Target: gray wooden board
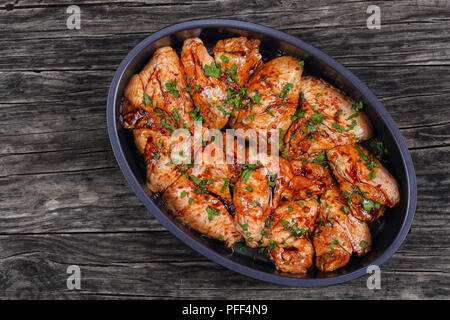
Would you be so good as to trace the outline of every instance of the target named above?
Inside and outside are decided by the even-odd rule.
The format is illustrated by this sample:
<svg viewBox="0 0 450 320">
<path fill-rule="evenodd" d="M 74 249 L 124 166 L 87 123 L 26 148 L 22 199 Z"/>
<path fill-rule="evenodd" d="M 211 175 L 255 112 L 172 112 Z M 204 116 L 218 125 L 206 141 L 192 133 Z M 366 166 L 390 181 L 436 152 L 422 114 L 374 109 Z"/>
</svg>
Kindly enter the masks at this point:
<svg viewBox="0 0 450 320">
<path fill-rule="evenodd" d="M 449 221 L 450 161 L 450 1 L 313 1 L 238 1 L 71 1 L 81 7 L 81 30 L 66 29 L 67 1 L 8 0 L 0 3 L 0 298 L 138 298 L 161 299 L 179 298 L 290 299 L 331 298 L 431 298 L 448 299 L 450 295 Z M 252 279 L 228 270 L 206 259 L 175 238 L 148 213 L 127 184 L 116 163 L 107 138 L 105 114 L 107 91 L 115 70 L 130 49 L 151 33 L 170 24 L 192 19 L 213 17 L 240 19 L 276 28 L 305 40 L 341 62 L 367 84 L 384 104 L 400 128 L 413 157 L 418 182 L 418 206 L 410 233 L 400 249 L 382 268 L 381 290 L 367 290 L 366 277 L 334 287 L 310 289 L 282 287 Z M 68 290 L 66 284 L 68 265 L 79 265 L 82 272 L 81 290 Z M 366 9 L 371 3 L 381 7 L 381 30 L 368 30 Z"/>
</svg>

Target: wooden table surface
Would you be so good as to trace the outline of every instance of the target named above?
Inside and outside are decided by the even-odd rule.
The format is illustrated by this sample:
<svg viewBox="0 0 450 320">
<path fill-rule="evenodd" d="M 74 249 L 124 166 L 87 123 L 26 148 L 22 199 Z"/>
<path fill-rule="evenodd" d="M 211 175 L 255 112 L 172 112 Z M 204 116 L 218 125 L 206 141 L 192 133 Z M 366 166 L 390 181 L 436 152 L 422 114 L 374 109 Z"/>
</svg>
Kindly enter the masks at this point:
<svg viewBox="0 0 450 320">
<path fill-rule="evenodd" d="M 7 0 L 0 3 L 0 298 L 223 298 L 246 299 L 374 298 L 378 299 L 409 298 L 450 298 L 450 292 L 450 57 L 450 1 L 337 1 L 312 1 L 216 0 L 70 1 L 81 8 L 81 30 L 71 30 L 66 27 L 68 0 Z M 128 52 L 144 38 L 163 27 L 186 20 L 211 17 L 239 19 L 272 27 L 298 37 L 329 54 L 357 75 L 381 100 L 400 128 L 414 161 L 418 187 L 418 205 L 411 231 L 402 247 L 382 268 L 381 290 L 369 290 L 366 286 L 367 276 L 338 286 L 310 289 L 283 287 L 242 276 L 208 260 L 177 239 L 149 214 L 128 185 L 117 165 L 108 140 L 105 112 L 108 89 L 116 68 Z M 366 7 L 372 3 L 381 7 L 381 30 L 368 30 Z M 68 265 L 78 265 L 81 269 L 81 290 L 69 290 L 66 285 Z"/>
</svg>

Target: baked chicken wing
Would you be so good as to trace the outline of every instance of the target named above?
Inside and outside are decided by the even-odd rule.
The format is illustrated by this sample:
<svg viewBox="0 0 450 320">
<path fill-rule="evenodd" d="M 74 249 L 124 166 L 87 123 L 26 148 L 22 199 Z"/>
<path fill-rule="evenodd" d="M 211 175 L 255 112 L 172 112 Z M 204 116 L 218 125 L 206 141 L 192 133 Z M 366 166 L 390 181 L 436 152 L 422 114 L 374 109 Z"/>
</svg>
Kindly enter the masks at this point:
<svg viewBox="0 0 450 320">
<path fill-rule="evenodd" d="M 186 225 L 210 237 L 220 240 L 225 241 L 228 247 L 232 247 L 235 242 L 241 240 L 241 235 L 236 230 L 233 219 L 222 202 L 214 196 L 204 192 L 200 186 L 184 175 L 182 175 L 176 182 L 167 188 L 163 195 L 163 199 L 169 210 L 175 214 Z"/>
<path fill-rule="evenodd" d="M 330 272 L 342 267 L 347 264 L 353 252 L 362 255 L 366 253 L 370 250 L 372 241 L 369 229 L 366 222 L 358 219 L 353 216 L 351 208 L 349 207 L 339 187 L 335 186 L 323 194 L 320 199 L 320 221 L 315 233 L 314 241 L 313 241 L 316 254 L 316 265 L 321 271 Z"/>
<path fill-rule="evenodd" d="M 313 153 L 322 150 L 330 149 L 336 146 L 350 144 L 369 139 L 373 134 L 373 130 L 371 125 L 364 113 L 360 111 L 363 107 L 361 102 L 356 103 L 337 89 L 321 79 L 313 77 L 304 77 L 302 80 L 302 109 L 297 111 L 293 118 L 295 120 L 285 136 L 286 149 L 291 157 L 296 158 L 305 153 Z"/>
<path fill-rule="evenodd" d="M 314 261 L 314 248 L 311 239 L 314 229 L 316 220 L 319 210 L 318 198 L 311 198 L 303 201 L 283 201 L 273 214 L 271 227 L 269 233 L 269 244 L 268 242 L 270 256 L 278 269 L 284 272 L 305 273 L 313 267 Z"/>
<path fill-rule="evenodd" d="M 339 183 L 341 188 L 346 194 L 348 201 L 356 213 L 358 218 L 371 221 L 378 218 L 384 212 L 384 205 L 391 207 L 398 205 L 400 201 L 400 193 L 397 181 L 375 157 L 360 145 L 349 145 L 345 146 L 339 146 L 327 151 L 327 157 L 335 177 Z"/>
<path fill-rule="evenodd" d="M 272 60 L 261 66 L 251 77 L 244 93 L 240 92 L 243 97 L 241 103 L 234 105 L 234 116 L 230 121 L 230 125 L 235 129 L 254 129 L 258 132 L 266 134 L 268 130 L 279 129 L 286 131 L 292 122 L 291 118 L 296 110 L 299 98 L 301 79 L 303 69 L 299 64 L 299 60 L 288 56 L 283 56 Z"/>
<path fill-rule="evenodd" d="M 283 159 L 280 163 L 285 167 L 281 167 L 281 175 L 277 180 L 274 197 L 274 201 L 278 203 L 279 199 L 298 200 L 309 198 L 321 194 L 333 184 L 333 178 L 326 162 L 324 153 L 316 156 L 299 160 L 286 161 Z"/>
<path fill-rule="evenodd" d="M 188 90 L 192 97 L 196 106 L 200 108 L 200 113 L 204 120 L 207 127 L 217 129 L 223 128 L 227 122 L 232 108 L 226 103 L 227 93 L 225 82 L 221 80 L 222 74 L 220 62 L 218 65 L 208 53 L 202 41 L 198 38 L 192 38 L 184 41 L 181 56 L 181 60 L 188 78 L 189 88 Z"/>
<path fill-rule="evenodd" d="M 231 38 L 223 40 L 219 40 L 213 49 L 216 65 L 221 65 L 222 73 L 226 78 L 226 82 L 228 87 L 238 88 L 243 86 L 248 80 L 253 71 L 262 63 L 261 56 L 259 49 L 260 41 L 256 39 L 249 40 L 245 37 L 239 37 L 235 38 Z"/>
<path fill-rule="evenodd" d="M 130 117 L 129 112 L 139 112 L 143 115 L 145 115 L 144 111 L 148 113 L 159 112 L 162 118 L 162 125 L 170 129 L 174 127 L 167 122 L 175 122 L 175 127 L 192 129 L 192 117 L 190 114 L 193 108 L 192 100 L 189 95 L 185 92 L 186 84 L 184 75 L 184 71 L 177 54 L 171 47 L 163 47 L 156 50 L 153 56 L 147 65 L 143 68 L 139 74 L 133 75 L 125 89 L 125 100 L 124 104 L 123 113 L 124 117 Z"/>
</svg>

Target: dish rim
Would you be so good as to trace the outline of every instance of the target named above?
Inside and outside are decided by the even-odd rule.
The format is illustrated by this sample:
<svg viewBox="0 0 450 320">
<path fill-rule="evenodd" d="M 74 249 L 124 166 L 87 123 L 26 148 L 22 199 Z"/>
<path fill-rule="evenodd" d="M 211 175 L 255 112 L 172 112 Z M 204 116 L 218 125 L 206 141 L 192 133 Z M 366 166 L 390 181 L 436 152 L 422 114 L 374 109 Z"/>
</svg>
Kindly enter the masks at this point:
<svg viewBox="0 0 450 320">
<path fill-rule="evenodd" d="M 280 31 L 254 23 L 228 19 L 202 19 L 186 21 L 168 26 L 148 36 L 132 49 L 122 61 L 116 71 L 110 86 L 107 102 L 107 122 L 108 134 L 114 155 L 125 178 L 139 199 L 161 224 L 179 239 L 198 252 L 222 266 L 250 277 L 269 282 L 288 286 L 303 287 L 319 287 L 333 285 L 353 280 L 367 274 L 367 269 L 372 265 L 380 266 L 390 258 L 398 249 L 406 238 L 411 226 L 415 211 L 417 199 L 417 192 L 416 179 L 412 159 L 401 134 L 397 126 L 385 108 L 368 87 L 351 72 L 338 62 L 320 50 L 295 37 Z M 392 243 L 368 267 L 363 267 L 343 275 L 321 278 L 297 278 L 268 273 L 252 268 L 231 260 L 210 248 L 195 240 L 181 229 L 163 213 L 153 200 L 149 198 L 134 175 L 124 155 L 119 139 L 115 114 L 117 93 L 120 82 L 129 65 L 140 52 L 157 40 L 177 32 L 197 28 L 234 28 L 259 33 L 287 43 L 307 52 L 333 69 L 351 83 L 369 102 L 385 123 L 399 151 L 406 174 L 408 197 L 408 202 L 406 206 L 406 214 L 399 232 Z"/>
</svg>

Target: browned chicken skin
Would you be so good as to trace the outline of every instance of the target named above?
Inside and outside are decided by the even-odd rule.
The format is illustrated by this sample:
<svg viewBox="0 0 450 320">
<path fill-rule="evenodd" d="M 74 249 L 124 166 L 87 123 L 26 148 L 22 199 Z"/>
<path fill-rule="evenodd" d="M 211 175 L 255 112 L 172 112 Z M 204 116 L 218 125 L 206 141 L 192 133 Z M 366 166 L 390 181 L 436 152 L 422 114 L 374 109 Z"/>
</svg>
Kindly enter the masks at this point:
<svg viewBox="0 0 450 320">
<path fill-rule="evenodd" d="M 193 107 L 192 101 L 190 97 L 185 91 L 186 85 L 184 75 L 184 70 L 176 53 L 171 47 L 163 47 L 156 50 L 152 58 L 146 66 L 142 69 L 140 73 L 133 76 L 125 89 L 125 97 L 132 107 L 150 112 L 160 110 L 164 111 L 166 117 L 170 116 L 172 121 L 176 122 L 176 127 L 192 129 L 192 116 L 189 114 Z M 122 111 L 130 111 L 130 107 L 126 109 Z"/>
<path fill-rule="evenodd" d="M 265 239 L 263 239 L 264 232 L 267 220 L 271 212 L 270 195 L 269 176 L 270 172 L 267 167 L 259 164 L 245 164 L 235 185 L 233 200 L 235 211 L 235 220 L 238 225 L 238 230 L 244 237 L 247 243 L 251 247 L 257 247 L 265 244 Z"/>
<path fill-rule="evenodd" d="M 285 136 L 286 149 L 291 157 L 296 158 L 305 153 L 313 153 L 322 150 L 326 150 L 339 145 L 345 145 L 369 139 L 373 134 L 373 130 L 371 124 L 363 113 L 359 111 L 362 105 L 357 104 L 334 87 L 322 80 L 314 77 L 304 77 L 302 80 L 302 110 L 297 111 L 294 122 Z"/>
<path fill-rule="evenodd" d="M 310 199 L 299 201 L 284 201 L 278 206 L 273 215 L 271 227 L 269 233 L 269 242 L 270 256 L 278 269 L 284 272 L 302 273 L 306 273 L 313 267 L 314 253 L 314 248 L 311 242 L 310 238 L 314 230 L 314 226 L 319 210 L 318 198 L 310 198 Z"/>
<path fill-rule="evenodd" d="M 178 180 L 167 189 L 163 195 L 163 199 L 169 209 L 178 216 L 181 221 L 190 227 L 210 237 L 220 240 L 225 241 L 228 247 L 232 247 L 235 242 L 240 240 L 241 236 L 236 230 L 232 216 L 228 212 L 225 206 L 215 197 L 198 189 L 200 187 L 183 175 Z"/>
<path fill-rule="evenodd" d="M 276 130 L 280 129 L 286 131 L 292 122 L 291 117 L 295 112 L 299 98 L 301 80 L 301 76 L 303 69 L 299 64 L 299 60 L 287 56 L 283 56 L 272 60 L 266 63 L 256 70 L 249 80 L 247 92 L 248 98 L 243 101 L 243 106 L 238 110 L 234 110 L 234 118 L 230 118 L 230 124 L 235 130 L 240 129 L 253 129 L 265 135 L 269 129 Z"/>
<path fill-rule="evenodd" d="M 347 193 L 348 200 L 360 219 L 369 220 L 371 221 L 377 218 L 383 213 L 384 205 L 391 207 L 398 205 L 400 198 L 400 193 L 397 181 L 392 176 L 376 158 L 360 145 L 350 145 L 346 146 L 340 146 L 327 151 L 327 158 L 329 159 L 334 175 L 340 184 L 342 190 Z"/>
<path fill-rule="evenodd" d="M 207 50 L 200 39 L 195 38 L 185 40 L 182 50 L 181 59 L 187 76 L 190 89 L 190 93 L 196 106 L 200 107 L 200 113 L 205 121 L 206 126 L 210 128 L 221 129 L 226 125 L 232 108 L 226 102 L 227 95 L 225 82 L 220 79 L 222 75 L 220 65 L 216 65 L 213 58 L 208 54 Z"/>
<path fill-rule="evenodd" d="M 284 175 L 278 179 L 274 197 L 276 203 L 279 199 L 283 198 L 291 200 L 299 200 L 309 198 L 312 196 L 321 194 L 333 184 L 333 179 L 326 163 L 320 160 L 323 156 L 320 155 L 315 158 L 307 158 L 300 160 L 293 160 L 289 162 L 284 159 L 280 161 L 282 166 L 280 171 Z"/>
<path fill-rule="evenodd" d="M 329 272 L 345 266 L 348 262 L 353 252 L 362 255 L 370 251 L 372 241 L 369 229 L 366 222 L 359 220 L 355 218 L 342 193 L 338 187 L 334 186 L 333 188 L 326 191 L 320 198 L 320 222 L 315 234 L 313 243 L 316 251 L 316 266 L 322 271 Z"/>
<path fill-rule="evenodd" d="M 249 40 L 245 37 L 239 37 L 237 38 L 232 38 L 223 40 L 219 40 L 213 49 L 216 64 L 221 64 L 222 73 L 226 75 L 226 82 L 228 87 L 242 87 L 248 80 L 248 79 L 253 72 L 262 62 L 259 50 L 260 40 Z"/>
</svg>

